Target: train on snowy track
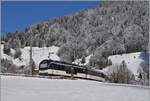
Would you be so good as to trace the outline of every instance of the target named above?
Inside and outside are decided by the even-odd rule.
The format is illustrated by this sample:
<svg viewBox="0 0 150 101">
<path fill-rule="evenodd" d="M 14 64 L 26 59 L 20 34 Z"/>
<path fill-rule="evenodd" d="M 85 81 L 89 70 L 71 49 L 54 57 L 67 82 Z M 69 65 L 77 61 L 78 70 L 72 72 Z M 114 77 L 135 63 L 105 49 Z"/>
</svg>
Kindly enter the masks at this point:
<svg viewBox="0 0 150 101">
<path fill-rule="evenodd" d="M 39 75 L 44 75 L 59 76 L 71 77 L 76 78 L 86 79 L 100 81 L 105 81 L 105 75 L 101 72 L 98 71 L 94 69 L 91 69 L 87 67 L 74 64 L 64 62 L 51 60 L 52 59 L 47 59 L 42 61 L 41 61 L 39 65 Z"/>
</svg>

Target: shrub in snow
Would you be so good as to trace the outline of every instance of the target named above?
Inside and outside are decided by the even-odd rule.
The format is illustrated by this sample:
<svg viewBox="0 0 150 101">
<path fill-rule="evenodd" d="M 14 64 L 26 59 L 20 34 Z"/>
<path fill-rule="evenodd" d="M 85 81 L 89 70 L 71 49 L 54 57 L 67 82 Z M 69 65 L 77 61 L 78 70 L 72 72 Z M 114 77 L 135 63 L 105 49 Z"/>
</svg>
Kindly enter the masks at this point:
<svg viewBox="0 0 150 101">
<path fill-rule="evenodd" d="M 25 66 L 21 65 L 23 66 L 19 66 L 19 67 L 14 64 L 13 63 L 11 60 L 3 59 L 1 61 L 1 72 L 4 73 L 10 73 L 23 74 L 29 74 L 29 69 Z"/>
<path fill-rule="evenodd" d="M 11 60 L 3 59 L 1 61 L 1 66 L 2 68 L 1 69 L 2 73 L 17 73 L 17 66 L 13 64 L 13 62 Z"/>
<path fill-rule="evenodd" d="M 138 74 L 139 72 L 138 77 L 137 84 L 144 85 L 149 85 L 149 64 L 147 64 L 147 63 L 143 61 L 144 62 L 141 62 L 140 66 L 141 66 L 138 70 Z"/>
<path fill-rule="evenodd" d="M 3 73 L 8 72 L 8 70 L 11 66 L 13 62 L 9 60 L 5 59 L 2 59 L 1 62 L 1 72 Z"/>
<path fill-rule="evenodd" d="M 81 42 L 76 42 L 76 40 L 72 40 L 75 42 L 69 42 L 61 46 L 59 50 L 58 51 L 58 55 L 61 59 L 62 61 L 71 62 L 75 61 L 76 59 L 80 59 L 84 54 L 85 56 L 85 48 L 79 43 Z"/>
<path fill-rule="evenodd" d="M 144 62 L 140 62 L 142 63 L 140 64 L 143 70 L 146 74 L 146 77 L 149 81 L 149 64 Z"/>
<path fill-rule="evenodd" d="M 133 82 L 135 78 L 134 77 L 134 76 L 131 71 L 127 68 L 125 61 L 121 61 L 123 62 L 119 65 L 116 65 L 118 64 L 111 66 L 113 67 L 109 67 L 111 68 L 110 71 L 109 78 L 111 82 L 116 83 L 122 83 L 129 84 Z"/>
<path fill-rule="evenodd" d="M 16 49 L 15 56 L 14 54 L 14 59 L 18 58 L 21 59 L 21 54 L 22 54 L 20 49 Z"/>
<path fill-rule="evenodd" d="M 112 65 L 112 63 L 111 59 L 108 59 L 107 65 L 110 66 L 108 65 Z"/>
<path fill-rule="evenodd" d="M 16 71 L 18 71 L 15 73 L 20 74 L 29 74 L 30 72 L 29 66 L 27 66 L 21 65 L 23 66 L 19 66 Z"/>
<path fill-rule="evenodd" d="M 95 67 L 101 69 L 106 67 L 107 63 L 107 58 L 103 57 L 99 55 L 95 55 L 90 57 L 89 65 L 93 67 Z"/>
<path fill-rule="evenodd" d="M 138 76 L 138 81 L 137 79 L 136 84 L 143 85 L 149 85 L 149 79 L 147 79 L 147 74 L 145 72 L 141 71 L 140 72 Z"/>
<path fill-rule="evenodd" d="M 85 57 L 83 55 L 81 62 L 83 65 L 86 61 L 85 60 Z"/>
<path fill-rule="evenodd" d="M 10 47 L 8 43 L 5 43 L 4 46 L 3 50 L 5 54 L 8 54 L 9 56 L 10 52 Z"/>
</svg>

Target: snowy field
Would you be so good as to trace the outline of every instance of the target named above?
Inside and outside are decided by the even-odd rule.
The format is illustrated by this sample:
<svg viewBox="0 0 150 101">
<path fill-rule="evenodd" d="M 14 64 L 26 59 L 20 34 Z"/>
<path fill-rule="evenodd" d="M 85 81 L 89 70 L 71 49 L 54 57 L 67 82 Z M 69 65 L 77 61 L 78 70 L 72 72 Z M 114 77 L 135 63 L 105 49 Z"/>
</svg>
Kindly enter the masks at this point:
<svg viewBox="0 0 150 101">
<path fill-rule="evenodd" d="M 139 68 L 141 67 L 140 64 L 142 61 L 149 61 L 147 60 L 148 54 L 149 53 L 145 54 L 147 53 L 137 52 L 135 53 L 131 53 L 119 55 L 108 56 L 110 57 L 107 58 L 111 60 L 113 64 L 121 64 L 122 61 L 125 61 L 127 65 L 127 68 L 132 71 L 134 75 L 136 75 L 138 71 Z"/>
<path fill-rule="evenodd" d="M 138 87 L 126 86 L 111 84 L 103 83 L 94 81 L 78 80 L 54 80 L 39 78 L 24 77 L 6 76 L 1 76 L 2 85 L 1 86 L 1 101 L 149 101 L 149 90 L 148 88 Z"/>
<path fill-rule="evenodd" d="M 126 64 L 128 69 L 136 76 L 134 77 L 138 77 L 139 73 L 140 68 L 141 70 L 141 66 L 140 64 L 145 61 L 146 62 L 150 61 L 149 60 L 149 53 L 143 52 L 134 52 L 136 53 L 131 53 L 119 55 L 113 55 L 108 57 L 108 60 L 109 58 L 112 62 L 112 65 L 116 65 L 117 63 L 119 65 L 123 62 L 121 61 L 125 61 Z M 115 67 L 109 66 L 107 67 L 102 70 L 99 70 L 102 72 L 106 74 L 107 75 L 110 71 L 112 69 L 116 67 L 114 66 Z"/>
</svg>

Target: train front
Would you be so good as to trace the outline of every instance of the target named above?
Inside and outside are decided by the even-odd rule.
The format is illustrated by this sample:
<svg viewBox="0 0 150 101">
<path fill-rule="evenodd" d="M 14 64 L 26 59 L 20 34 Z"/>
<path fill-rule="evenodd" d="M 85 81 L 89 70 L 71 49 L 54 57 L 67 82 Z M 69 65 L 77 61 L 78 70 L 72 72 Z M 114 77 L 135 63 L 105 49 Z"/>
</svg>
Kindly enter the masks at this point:
<svg viewBox="0 0 150 101">
<path fill-rule="evenodd" d="M 39 65 L 39 75 L 48 75 L 48 71 L 49 65 L 52 60 L 46 60 L 48 59 L 41 61 Z"/>
</svg>

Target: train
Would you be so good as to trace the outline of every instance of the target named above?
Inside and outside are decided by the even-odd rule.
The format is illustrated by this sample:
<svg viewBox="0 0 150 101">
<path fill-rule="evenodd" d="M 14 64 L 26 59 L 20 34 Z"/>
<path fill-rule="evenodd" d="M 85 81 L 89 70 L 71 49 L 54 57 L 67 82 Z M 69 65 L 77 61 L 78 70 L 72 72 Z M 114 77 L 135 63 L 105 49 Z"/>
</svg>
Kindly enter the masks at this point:
<svg viewBox="0 0 150 101">
<path fill-rule="evenodd" d="M 105 75 L 101 72 L 98 71 L 94 69 L 89 68 L 85 66 L 82 66 L 75 64 L 68 63 L 60 61 L 57 61 L 49 59 L 44 59 L 46 60 L 42 60 L 39 65 L 39 75 L 44 75 L 59 76 L 70 77 L 84 79 L 99 81 L 105 81 Z"/>
</svg>

